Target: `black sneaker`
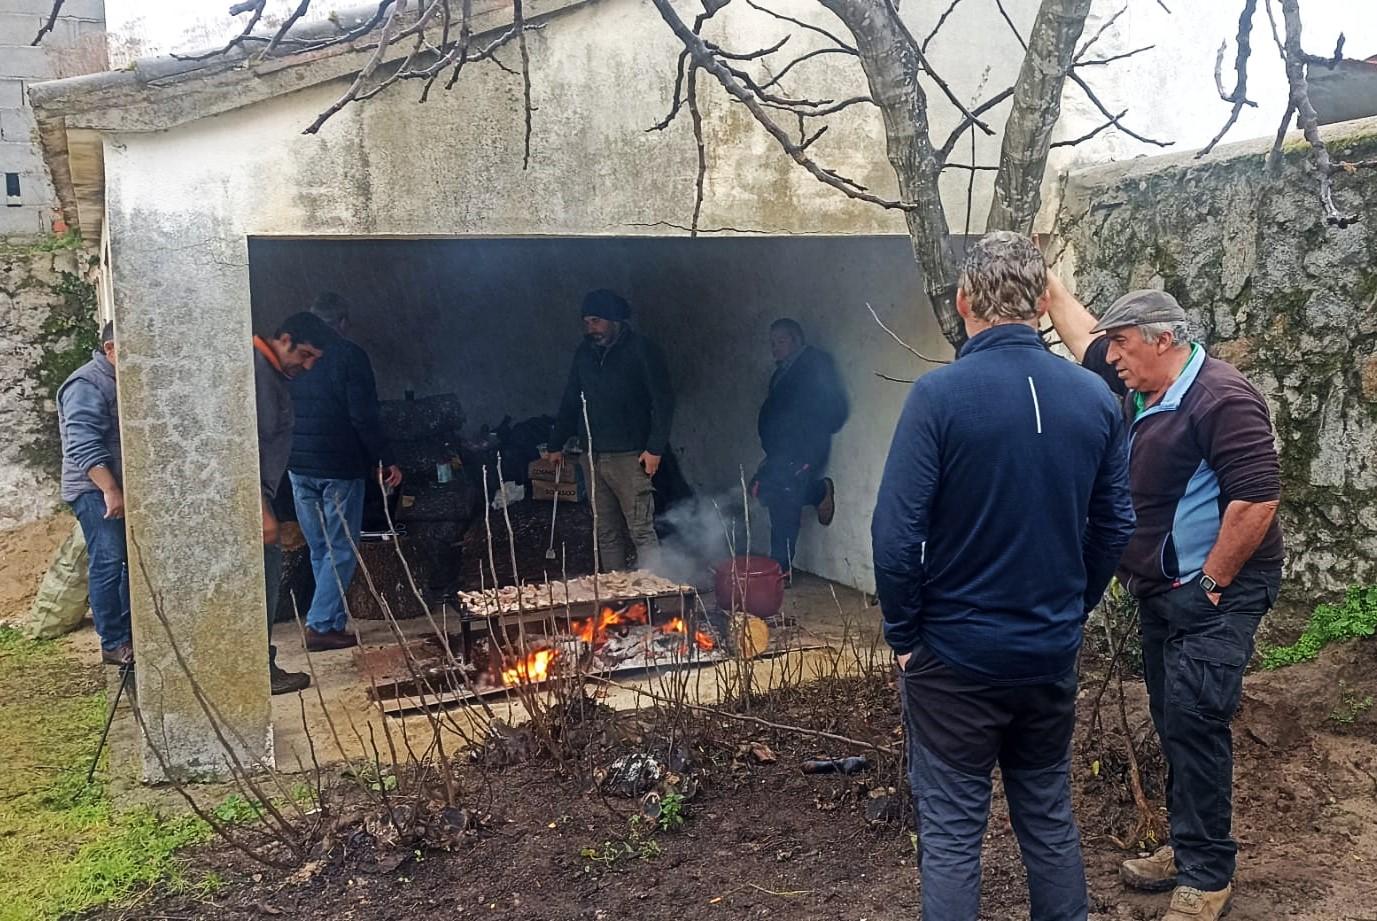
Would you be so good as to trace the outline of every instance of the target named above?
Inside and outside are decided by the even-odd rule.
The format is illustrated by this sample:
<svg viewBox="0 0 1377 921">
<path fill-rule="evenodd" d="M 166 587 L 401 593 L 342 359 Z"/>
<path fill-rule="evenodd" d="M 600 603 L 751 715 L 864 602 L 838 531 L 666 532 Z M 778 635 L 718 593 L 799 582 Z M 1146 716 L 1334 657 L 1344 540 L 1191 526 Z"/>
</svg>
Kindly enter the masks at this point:
<svg viewBox="0 0 1377 921">
<path fill-rule="evenodd" d="M 321 652 L 351 648 L 358 645 L 357 637 L 353 634 L 343 630 L 334 630 L 323 632 L 318 632 L 311 628 L 306 628 L 305 647 L 310 652 Z"/>
<path fill-rule="evenodd" d="M 298 692 L 308 688 L 311 684 L 311 677 L 305 672 L 289 672 L 282 669 L 275 664 L 270 664 L 270 675 L 271 695 L 277 695 Z"/>
</svg>

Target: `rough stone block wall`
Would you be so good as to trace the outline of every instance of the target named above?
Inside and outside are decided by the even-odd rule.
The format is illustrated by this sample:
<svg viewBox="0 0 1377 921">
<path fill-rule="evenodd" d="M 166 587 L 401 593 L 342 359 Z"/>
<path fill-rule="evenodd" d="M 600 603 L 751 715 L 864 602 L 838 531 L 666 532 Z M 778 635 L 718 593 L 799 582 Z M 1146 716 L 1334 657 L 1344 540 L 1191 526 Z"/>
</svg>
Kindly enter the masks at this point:
<svg viewBox="0 0 1377 921">
<path fill-rule="evenodd" d="M 1356 583 L 1377 583 L 1377 225 L 1371 202 L 1377 201 L 1377 170 L 1362 170 L 1336 178 L 1338 207 L 1363 219 L 1344 229 L 1326 224 L 1318 198 L 1318 183 L 1302 144 L 1291 140 L 1280 176 L 1269 176 L 1264 164 L 1266 142 L 1238 144 L 1196 161 L 1191 155 L 1151 158 L 1084 171 L 1071 176 L 1058 223 L 1074 270 L 1078 295 L 1098 313 L 1129 288 L 1160 287 L 1174 294 L 1191 315 L 1212 354 L 1234 363 L 1267 396 L 1277 430 L 1285 490 L 1281 514 L 1287 537 L 1289 562 L 1283 599 L 1302 611 Z M 1377 157 L 1377 119 L 1332 126 L 1326 137 L 1337 158 L 1356 161 Z"/>
<path fill-rule="evenodd" d="M 0 531 L 45 516 L 59 502 L 55 470 L 60 459 L 54 406 L 49 391 L 87 356 L 90 340 L 97 338 L 92 310 L 94 293 L 83 279 L 84 256 L 76 249 L 0 245 Z"/>
</svg>

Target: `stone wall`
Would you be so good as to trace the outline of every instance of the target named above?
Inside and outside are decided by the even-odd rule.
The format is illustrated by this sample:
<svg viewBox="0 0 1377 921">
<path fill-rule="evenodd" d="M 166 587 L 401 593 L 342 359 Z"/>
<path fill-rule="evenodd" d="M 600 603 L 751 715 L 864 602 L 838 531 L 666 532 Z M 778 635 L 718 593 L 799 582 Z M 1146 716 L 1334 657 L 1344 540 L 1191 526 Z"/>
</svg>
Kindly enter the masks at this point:
<svg viewBox="0 0 1377 921">
<path fill-rule="evenodd" d="M 75 246 L 62 242 L 30 246 L 0 245 L 0 531 L 46 515 L 58 501 L 56 474 L 61 461 L 52 393 L 73 369 L 88 359 L 96 337 L 94 289 L 84 280 L 85 257 Z"/>
<path fill-rule="evenodd" d="M 1345 229 L 1327 225 L 1320 209 L 1317 181 L 1302 141 L 1291 139 L 1280 176 L 1268 176 L 1264 163 L 1267 141 L 1239 143 L 1198 161 L 1189 155 L 1143 159 L 1073 174 L 1059 221 L 1081 298 L 1099 312 L 1130 287 L 1161 287 L 1175 295 L 1192 316 L 1212 353 L 1237 365 L 1266 396 L 1276 421 L 1284 484 L 1282 517 L 1289 541 L 1288 581 L 1282 598 L 1302 608 L 1339 593 L 1349 584 L 1377 582 L 1377 235 L 1371 202 L 1377 201 L 1377 170 L 1360 171 L 1336 178 L 1338 207 L 1363 219 Z M 1325 136 L 1338 159 L 1359 160 L 1377 158 L 1377 119 L 1332 126 Z"/>
</svg>

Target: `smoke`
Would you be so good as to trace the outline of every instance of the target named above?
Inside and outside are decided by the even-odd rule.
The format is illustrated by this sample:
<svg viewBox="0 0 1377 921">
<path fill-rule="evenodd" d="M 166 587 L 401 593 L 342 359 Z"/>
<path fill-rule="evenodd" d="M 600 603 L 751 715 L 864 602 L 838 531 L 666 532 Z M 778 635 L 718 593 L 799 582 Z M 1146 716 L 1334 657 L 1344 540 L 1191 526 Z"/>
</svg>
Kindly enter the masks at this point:
<svg viewBox="0 0 1377 921">
<path fill-rule="evenodd" d="M 740 491 L 716 497 L 693 497 L 676 503 L 657 519 L 657 529 L 660 533 L 659 551 L 648 567 L 657 575 L 699 588 L 709 587 L 712 581 L 711 568 L 714 564 L 738 554 L 747 553 L 747 511 Z M 753 536 L 764 524 L 756 510 L 750 515 L 750 529 Z"/>
</svg>

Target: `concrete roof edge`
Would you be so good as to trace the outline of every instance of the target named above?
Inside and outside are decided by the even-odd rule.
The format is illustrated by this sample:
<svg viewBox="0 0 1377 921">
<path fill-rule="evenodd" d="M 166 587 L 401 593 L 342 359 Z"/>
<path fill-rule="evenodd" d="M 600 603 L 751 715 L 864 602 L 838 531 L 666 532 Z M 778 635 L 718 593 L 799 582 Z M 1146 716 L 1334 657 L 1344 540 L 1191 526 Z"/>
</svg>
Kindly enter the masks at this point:
<svg viewBox="0 0 1377 921">
<path fill-rule="evenodd" d="M 199 61 L 196 57 L 218 49 L 174 55 L 161 55 L 138 59 L 125 69 L 32 84 L 27 91 L 36 116 L 77 116 L 84 127 L 113 130 L 157 130 L 170 125 L 145 123 L 147 112 L 132 125 L 124 124 L 118 114 L 122 109 L 156 107 L 160 101 L 184 95 L 189 84 L 200 84 L 197 94 L 206 116 L 355 72 L 372 49 L 364 49 L 377 28 L 347 44 L 309 50 L 281 46 L 265 57 L 242 46 Z M 371 20 L 379 10 L 377 2 L 331 13 L 329 19 L 297 25 L 287 35 L 296 42 L 317 42 L 340 38 Z M 474 0 L 475 37 L 511 25 L 510 0 Z M 535 0 L 527 4 L 526 20 L 535 21 L 593 0 Z M 293 71 L 293 81 L 272 87 L 269 93 L 237 94 L 238 87 L 287 70 Z M 301 80 L 301 70 L 313 66 L 316 72 Z M 394 57 L 403 57 L 411 48 L 396 47 Z M 218 92 L 201 92 L 212 79 Z M 322 61 L 336 59 L 334 67 L 320 67 Z M 188 120 L 183 112 L 177 123 Z"/>
</svg>

